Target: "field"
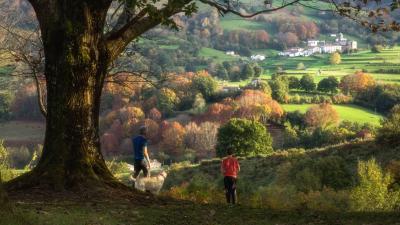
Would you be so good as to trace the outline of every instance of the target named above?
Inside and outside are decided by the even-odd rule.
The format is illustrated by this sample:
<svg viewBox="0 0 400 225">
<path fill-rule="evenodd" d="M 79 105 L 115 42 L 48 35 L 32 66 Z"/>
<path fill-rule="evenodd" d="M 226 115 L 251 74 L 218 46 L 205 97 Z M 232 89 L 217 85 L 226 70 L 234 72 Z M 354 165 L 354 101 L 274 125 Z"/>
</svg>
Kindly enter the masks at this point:
<svg viewBox="0 0 400 225">
<path fill-rule="evenodd" d="M 369 51 L 362 51 L 350 55 L 342 54 L 342 62 L 338 65 L 329 65 L 329 55 L 316 55 L 308 57 L 296 57 L 290 58 L 274 56 L 268 58 L 264 61 L 258 63 L 264 68 L 264 72 L 261 78 L 265 80 L 269 80 L 278 67 L 282 68 L 288 76 L 294 76 L 300 78 L 306 74 L 315 75 L 315 83 L 329 76 L 334 76 L 339 79 L 345 75 L 352 74 L 356 71 L 363 71 L 373 76 L 376 81 L 383 83 L 396 83 L 400 84 L 400 57 L 400 47 L 396 47 L 392 49 L 386 49 L 379 53 L 372 53 Z M 248 83 L 251 79 L 239 82 L 229 82 L 227 86 L 239 86 Z M 276 54 L 276 51 L 266 50 L 258 50 L 257 53 L 267 55 Z M 300 70 L 296 68 L 299 63 L 303 63 L 306 68 Z M 224 61 L 223 59 L 215 58 L 219 61 Z"/>
<path fill-rule="evenodd" d="M 376 113 L 370 110 L 354 105 L 334 105 L 333 107 L 336 109 L 339 115 L 341 121 L 342 121 L 346 120 L 363 124 L 364 123 L 370 123 L 374 125 L 379 125 L 381 119 L 383 118 L 382 115 Z M 310 104 L 301 104 L 303 105 L 295 104 L 282 104 L 282 106 L 285 111 L 290 112 L 298 110 L 303 113 L 304 113 L 312 106 L 314 105 Z"/>
<path fill-rule="evenodd" d="M 11 121 L 9 122 L 0 123 L 0 138 L 6 141 L 7 145 L 14 145 L 34 143 L 41 143 L 44 137 L 45 129 L 44 123 L 37 122 L 19 121 Z"/>
</svg>

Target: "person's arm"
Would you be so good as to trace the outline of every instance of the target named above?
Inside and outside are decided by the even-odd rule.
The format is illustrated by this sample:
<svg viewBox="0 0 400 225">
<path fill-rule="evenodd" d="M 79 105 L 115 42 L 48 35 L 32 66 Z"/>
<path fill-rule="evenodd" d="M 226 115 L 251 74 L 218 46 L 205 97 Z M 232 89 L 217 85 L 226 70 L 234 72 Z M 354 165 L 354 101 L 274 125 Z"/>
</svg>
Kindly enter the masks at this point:
<svg viewBox="0 0 400 225">
<path fill-rule="evenodd" d="M 240 165 L 238 160 L 236 161 L 237 163 L 237 171 L 240 172 Z"/>
<path fill-rule="evenodd" d="M 150 171 L 151 167 L 151 164 L 148 152 L 147 146 L 144 146 L 144 155 L 146 159 L 148 162 L 148 168 Z"/>
</svg>

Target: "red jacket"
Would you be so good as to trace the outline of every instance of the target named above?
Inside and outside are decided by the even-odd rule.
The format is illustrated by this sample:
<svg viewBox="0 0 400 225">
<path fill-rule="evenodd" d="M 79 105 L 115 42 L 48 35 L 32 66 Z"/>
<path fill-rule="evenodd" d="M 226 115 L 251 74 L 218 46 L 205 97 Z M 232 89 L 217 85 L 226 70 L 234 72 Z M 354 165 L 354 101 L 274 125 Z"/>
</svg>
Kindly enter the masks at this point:
<svg viewBox="0 0 400 225">
<path fill-rule="evenodd" d="M 240 166 L 238 161 L 235 157 L 231 156 L 229 156 L 223 160 L 221 164 L 221 169 L 224 175 L 224 176 L 228 176 L 236 178 L 238 173 L 240 170 Z"/>
</svg>

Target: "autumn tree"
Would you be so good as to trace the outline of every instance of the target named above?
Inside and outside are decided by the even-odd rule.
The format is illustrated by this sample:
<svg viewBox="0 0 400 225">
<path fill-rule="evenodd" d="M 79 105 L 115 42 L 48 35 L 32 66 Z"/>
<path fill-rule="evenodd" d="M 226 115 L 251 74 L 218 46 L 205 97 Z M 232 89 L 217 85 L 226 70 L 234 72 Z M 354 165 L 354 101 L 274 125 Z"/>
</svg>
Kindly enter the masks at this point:
<svg viewBox="0 0 400 225">
<path fill-rule="evenodd" d="M 29 0 L 35 12 L 40 28 L 45 58 L 44 73 L 47 93 L 46 132 L 43 154 L 38 164 L 34 169 L 8 184 L 7 187 L 22 187 L 43 186 L 61 189 L 76 187 L 120 186 L 106 166 L 100 150 L 99 123 L 100 100 L 104 84 L 112 64 L 132 41 L 151 29 L 159 25 L 166 25 L 174 28 L 178 28 L 171 17 L 176 14 L 182 13 L 190 15 L 197 10 L 196 2 L 189 0 L 172 0 L 165 2 L 156 0 L 151 2 L 124 0 Z M 350 17 L 367 25 L 373 30 L 400 30 L 397 21 L 381 22 L 382 14 L 374 13 L 370 18 L 368 11 L 377 11 L 378 9 L 371 8 L 368 1 L 349 2 L 329 2 L 334 5 L 333 10 L 343 16 Z M 302 0 L 296 0 L 247 13 L 240 10 L 240 4 L 233 4 L 229 1 L 200 0 L 203 4 L 207 4 L 217 9 L 222 14 L 233 13 L 239 16 L 248 18 L 264 13 L 277 11 L 290 5 L 297 5 Z M 396 4 L 381 5 L 389 11 L 398 8 Z M 299 42 L 294 37 L 290 44 Z"/>
<path fill-rule="evenodd" d="M 197 157 L 202 158 L 213 157 L 215 154 L 215 146 L 217 142 L 217 136 L 219 124 L 214 122 L 205 122 L 198 125 L 192 122 L 185 126 L 186 135 L 185 136 L 185 143 L 186 147 L 190 149 L 195 149 Z"/>
<path fill-rule="evenodd" d="M 344 93 L 349 94 L 356 94 L 375 86 L 375 81 L 373 77 L 370 75 L 359 71 L 354 74 L 350 75 L 343 76 L 340 82 L 340 88 Z"/>
<path fill-rule="evenodd" d="M 162 119 L 162 115 L 160 111 L 156 108 L 152 108 L 149 112 L 148 114 L 148 118 L 155 121 L 160 121 Z"/>
<path fill-rule="evenodd" d="M 330 64 L 335 65 L 337 65 L 341 63 L 341 57 L 340 53 L 336 52 L 335 52 L 331 54 L 329 59 L 330 63 Z"/>
<path fill-rule="evenodd" d="M 198 93 L 195 97 L 192 107 L 192 108 L 195 113 L 199 113 L 203 112 L 206 106 L 206 103 L 201 93 Z"/>
<path fill-rule="evenodd" d="M 339 116 L 337 112 L 333 107 L 331 104 L 323 103 L 324 104 L 317 105 L 312 107 L 308 109 L 305 115 L 305 122 L 309 127 L 318 128 L 318 127 L 325 128 L 332 125 L 336 125 L 339 121 Z"/>
<path fill-rule="evenodd" d="M 259 122 L 267 123 L 271 119 L 279 119 L 283 114 L 283 110 L 279 104 L 279 103 L 274 100 L 270 96 L 265 93 L 261 91 L 255 90 L 246 90 L 236 99 L 235 104 L 238 108 L 235 111 L 235 116 L 239 118 L 244 118 L 252 120 L 261 121 Z"/>
<path fill-rule="evenodd" d="M 176 104 L 178 104 L 180 100 L 174 91 L 168 88 L 162 88 L 160 91 L 159 89 L 157 103 L 158 107 L 164 114 L 171 115 L 173 112 L 175 108 Z"/>
<path fill-rule="evenodd" d="M 184 147 L 185 128 L 179 123 L 177 122 L 172 122 L 165 128 L 167 129 L 162 129 L 162 140 L 161 145 L 164 152 L 168 154 L 176 157 L 183 153 Z"/>
</svg>

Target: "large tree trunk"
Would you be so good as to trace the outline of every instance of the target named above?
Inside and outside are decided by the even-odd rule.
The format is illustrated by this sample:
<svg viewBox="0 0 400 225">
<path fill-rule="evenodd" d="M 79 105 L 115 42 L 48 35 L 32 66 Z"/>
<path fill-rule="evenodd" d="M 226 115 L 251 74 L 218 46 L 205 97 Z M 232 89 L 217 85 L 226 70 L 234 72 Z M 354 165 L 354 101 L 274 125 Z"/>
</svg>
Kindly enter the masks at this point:
<svg viewBox="0 0 400 225">
<path fill-rule="evenodd" d="M 34 5 L 41 27 L 46 59 L 45 73 L 47 84 L 47 105 L 46 130 L 43 154 L 37 167 L 31 172 L 11 182 L 8 186 L 12 188 L 35 186 L 47 186 L 58 189 L 100 186 L 98 184 L 116 184 L 115 179 L 107 168 L 100 150 L 100 145 L 98 129 L 99 109 L 101 92 L 110 59 L 105 44 L 103 29 L 108 6 L 103 0 L 96 1 L 55 1 L 47 5 Z"/>
</svg>

